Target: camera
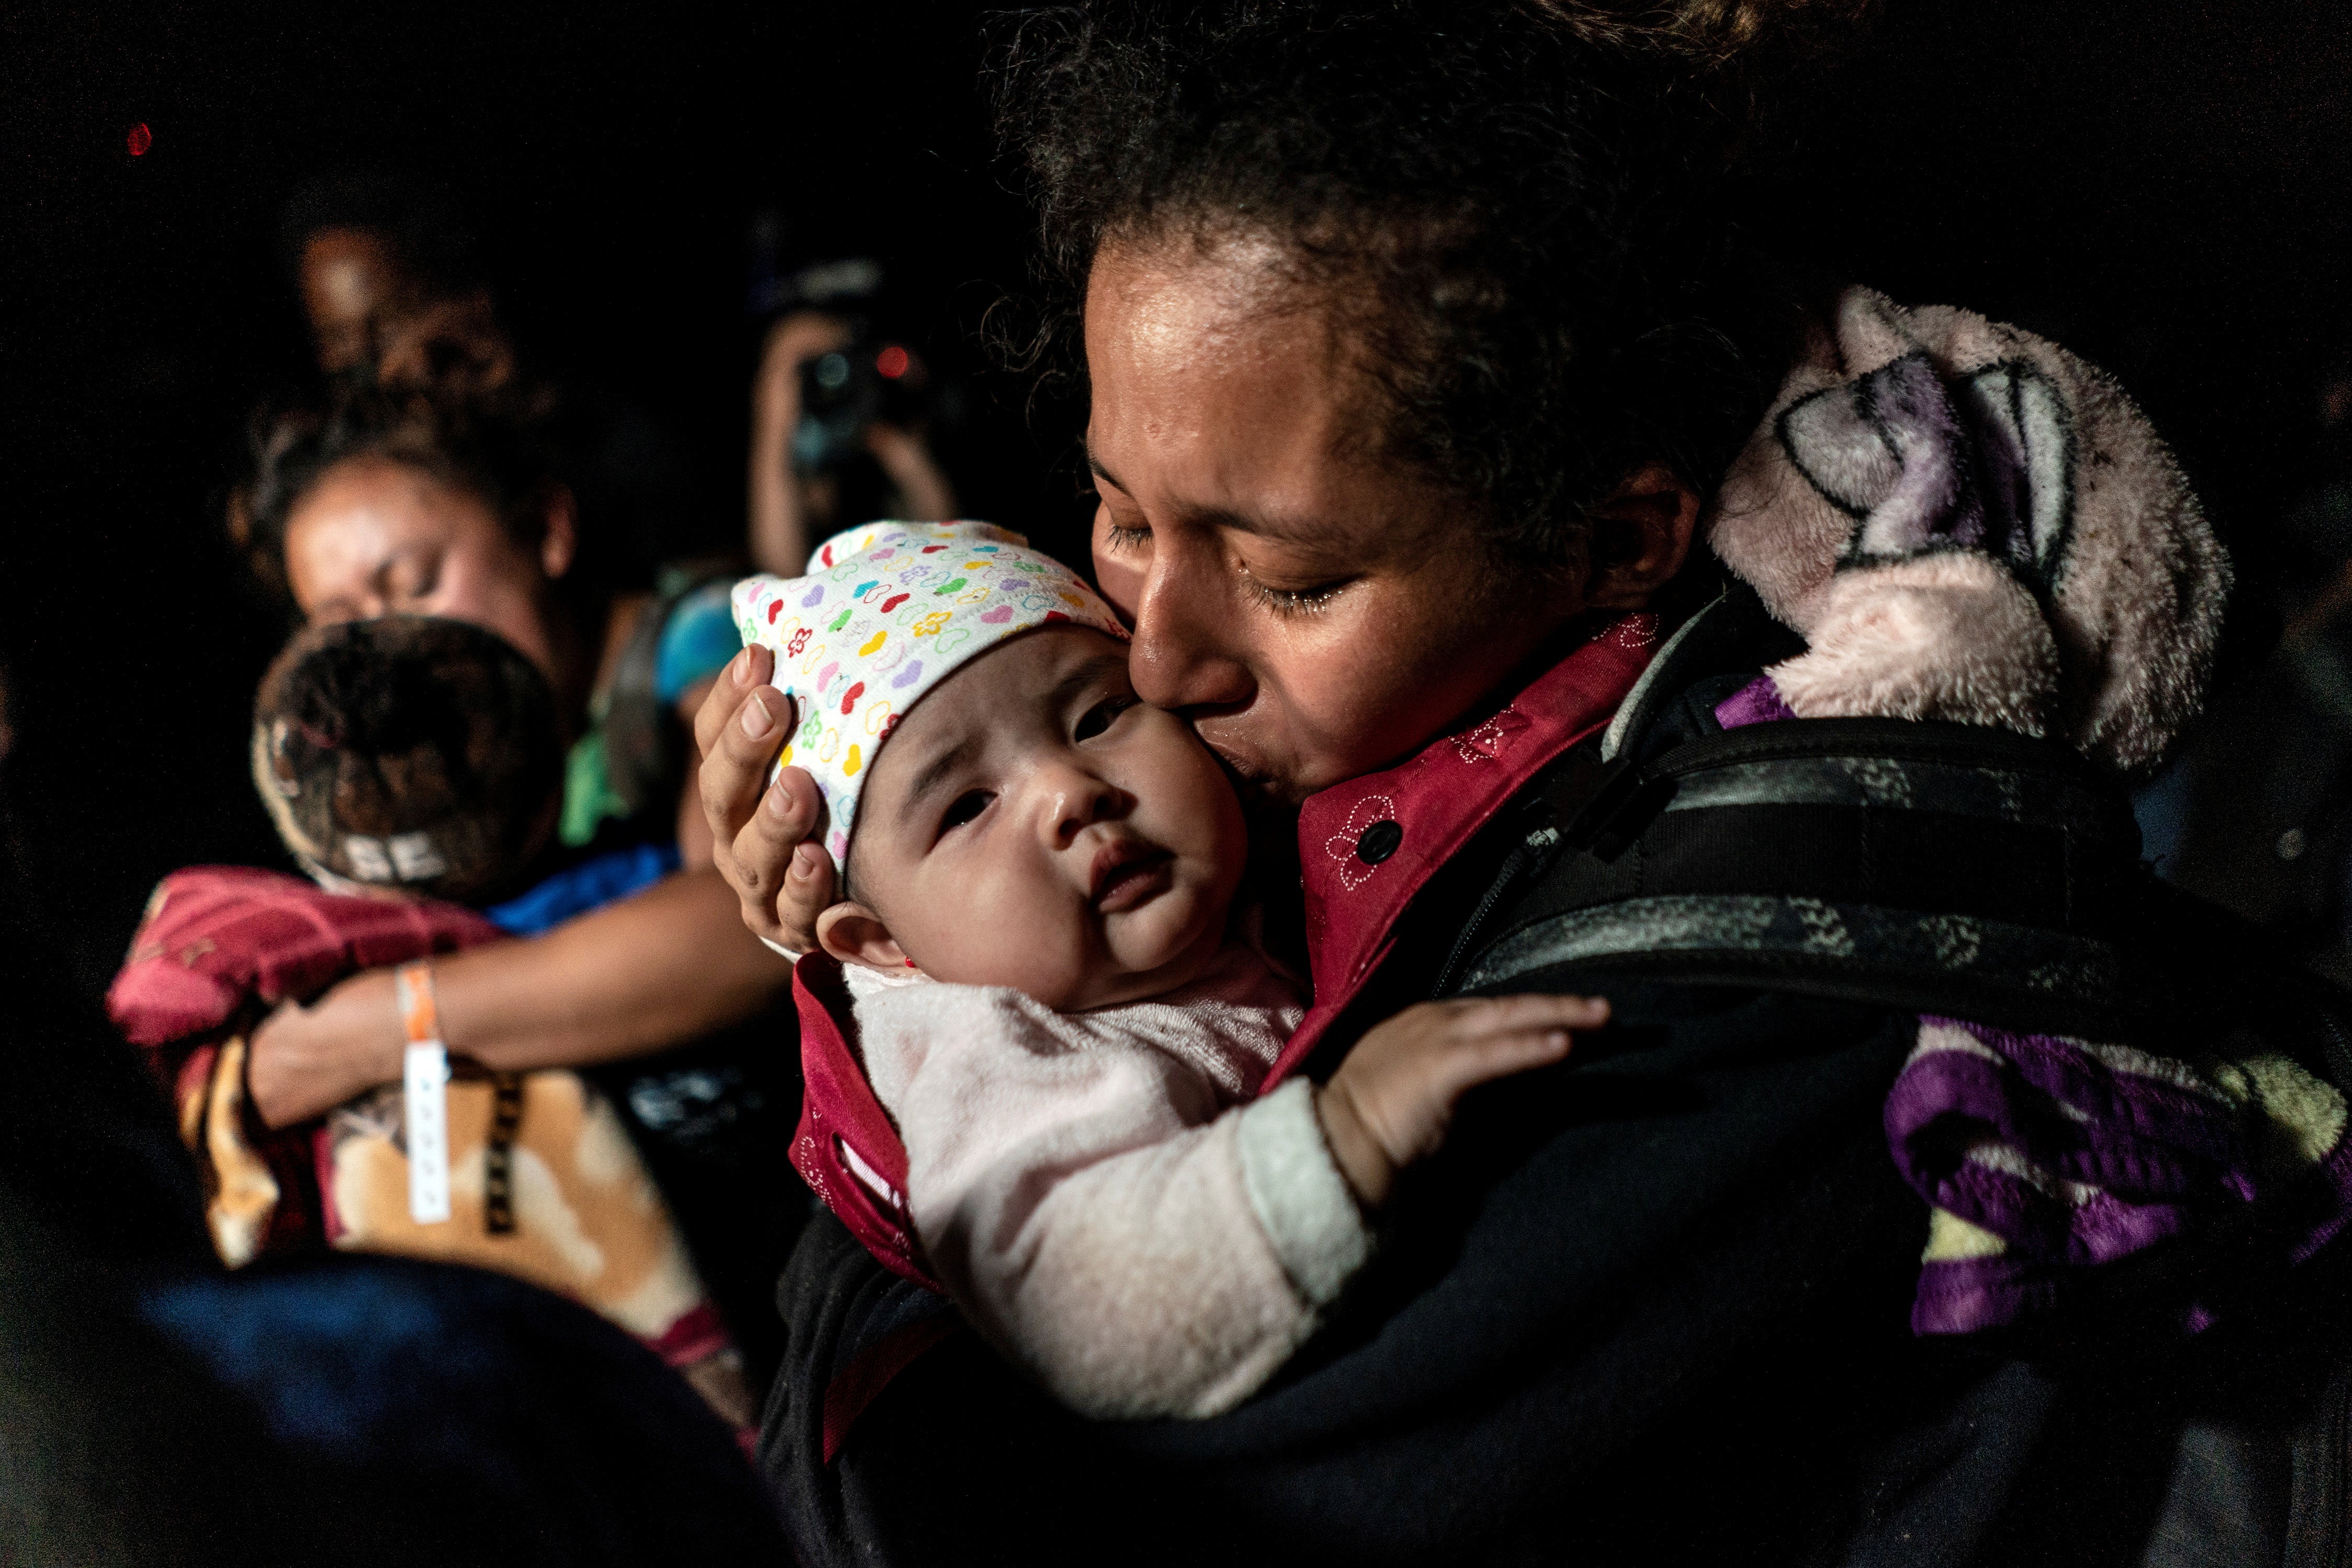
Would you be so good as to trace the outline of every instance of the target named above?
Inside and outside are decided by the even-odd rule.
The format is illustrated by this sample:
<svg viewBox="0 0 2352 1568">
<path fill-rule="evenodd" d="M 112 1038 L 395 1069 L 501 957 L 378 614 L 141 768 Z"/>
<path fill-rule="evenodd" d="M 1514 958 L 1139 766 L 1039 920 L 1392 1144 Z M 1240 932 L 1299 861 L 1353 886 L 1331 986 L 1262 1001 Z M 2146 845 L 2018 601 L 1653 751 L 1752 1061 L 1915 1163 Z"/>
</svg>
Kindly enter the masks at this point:
<svg viewBox="0 0 2352 1568">
<path fill-rule="evenodd" d="M 796 469 L 812 474 L 837 469 L 865 455 L 864 432 L 877 422 L 912 430 L 928 424 L 931 413 L 928 368 L 908 345 L 874 330 L 869 321 L 849 317 L 850 343 L 806 363 L 801 369 L 801 419 L 793 437 L 792 457 Z"/>
</svg>

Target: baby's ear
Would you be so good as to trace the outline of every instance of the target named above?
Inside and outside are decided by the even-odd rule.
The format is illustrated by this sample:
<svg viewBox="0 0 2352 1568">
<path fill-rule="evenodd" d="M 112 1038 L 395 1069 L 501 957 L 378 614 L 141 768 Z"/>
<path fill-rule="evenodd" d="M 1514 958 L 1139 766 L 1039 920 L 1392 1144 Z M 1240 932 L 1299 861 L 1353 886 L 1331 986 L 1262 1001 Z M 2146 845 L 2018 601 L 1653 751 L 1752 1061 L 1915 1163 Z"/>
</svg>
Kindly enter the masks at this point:
<svg viewBox="0 0 2352 1568">
<path fill-rule="evenodd" d="M 815 928 L 820 947 L 836 960 L 887 973 L 904 974 L 912 966 L 880 917 L 862 904 L 846 901 L 835 904 L 819 914 Z"/>
</svg>

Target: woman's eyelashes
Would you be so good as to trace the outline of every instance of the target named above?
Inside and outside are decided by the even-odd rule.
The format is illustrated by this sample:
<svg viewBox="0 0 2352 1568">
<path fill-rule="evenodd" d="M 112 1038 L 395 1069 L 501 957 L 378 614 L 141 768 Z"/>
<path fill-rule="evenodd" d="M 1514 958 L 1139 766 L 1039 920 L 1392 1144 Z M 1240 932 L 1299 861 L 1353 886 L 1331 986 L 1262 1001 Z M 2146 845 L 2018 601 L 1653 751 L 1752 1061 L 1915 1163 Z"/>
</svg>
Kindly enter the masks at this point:
<svg viewBox="0 0 2352 1568">
<path fill-rule="evenodd" d="M 1140 522 L 1122 522 L 1105 504 L 1101 510 L 1101 524 L 1103 531 L 1103 547 L 1111 553 L 1122 553 L 1144 547 L 1150 543 L 1153 536 L 1150 525 Z"/>
<path fill-rule="evenodd" d="M 1328 605 L 1347 585 L 1345 582 L 1335 582 L 1301 589 L 1280 588 L 1265 584 L 1253 577 L 1246 577 L 1248 587 L 1260 605 L 1278 616 L 1286 617 L 1313 614 Z"/>
<path fill-rule="evenodd" d="M 1308 553 L 1298 559 L 1285 559 L 1295 552 L 1277 552 L 1273 570 L 1263 576 L 1245 555 L 1237 552 L 1233 564 L 1248 595 L 1279 618 L 1311 614 L 1323 608 L 1356 580 L 1356 575 L 1339 572 L 1325 576 L 1316 569 L 1335 564 Z M 1305 579 L 1304 586 L 1287 586 L 1265 580 L 1266 574 L 1277 578 Z"/>
<path fill-rule="evenodd" d="M 437 557 L 427 558 L 407 557 L 396 562 L 387 574 L 389 589 L 386 597 L 396 603 L 414 603 L 430 596 L 437 588 L 441 564 Z"/>
</svg>

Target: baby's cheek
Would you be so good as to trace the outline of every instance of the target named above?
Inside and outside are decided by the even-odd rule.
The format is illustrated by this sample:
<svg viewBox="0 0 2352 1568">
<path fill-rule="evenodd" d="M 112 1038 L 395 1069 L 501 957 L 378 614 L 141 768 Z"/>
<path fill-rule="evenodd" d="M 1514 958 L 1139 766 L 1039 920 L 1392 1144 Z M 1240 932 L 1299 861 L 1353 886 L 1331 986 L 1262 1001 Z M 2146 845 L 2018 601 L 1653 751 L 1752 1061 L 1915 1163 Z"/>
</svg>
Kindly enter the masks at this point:
<svg viewBox="0 0 2352 1568">
<path fill-rule="evenodd" d="M 1055 1006 L 1083 985 L 1088 955 L 1084 932 L 1077 929 L 1066 899 L 1054 899 L 1015 879 L 943 879 L 926 900 L 918 921 L 919 936 L 903 942 L 934 978 L 952 983 L 1012 987 Z"/>
<path fill-rule="evenodd" d="M 1247 853 L 1246 829 L 1240 804 L 1233 785 L 1208 750 L 1187 732 L 1183 754 L 1171 757 L 1157 772 L 1165 798 L 1153 806 L 1152 815 L 1165 823 L 1165 837 L 1153 836 L 1201 868 L 1202 880 L 1210 884 L 1237 881 Z"/>
</svg>

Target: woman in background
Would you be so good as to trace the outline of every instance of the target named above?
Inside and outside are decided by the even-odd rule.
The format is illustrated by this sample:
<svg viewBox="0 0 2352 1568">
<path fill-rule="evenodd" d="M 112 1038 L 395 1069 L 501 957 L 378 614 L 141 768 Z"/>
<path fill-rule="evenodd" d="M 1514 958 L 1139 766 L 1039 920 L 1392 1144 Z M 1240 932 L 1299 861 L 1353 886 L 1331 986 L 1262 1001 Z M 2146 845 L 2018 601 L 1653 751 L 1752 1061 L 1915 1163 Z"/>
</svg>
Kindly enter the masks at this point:
<svg viewBox="0 0 2352 1568">
<path fill-rule="evenodd" d="M 268 556 L 309 625 L 405 613 L 467 620 L 498 634 L 538 666 L 555 692 L 570 750 L 561 830 L 569 875 L 546 883 L 529 927 L 538 938 L 447 956 L 433 965 L 439 1015 L 449 1048 L 493 1071 L 612 1064 L 600 1077 L 639 1137 L 730 1324 L 759 1366 L 768 1288 L 804 1204 L 781 1157 L 797 1106 L 798 1076 L 789 1024 L 769 1011 L 790 984 L 790 969 L 740 926 L 734 899 L 711 866 L 709 833 L 683 790 L 694 758 L 684 724 L 736 646 L 722 579 L 676 585 L 666 595 L 615 591 L 574 498 L 515 426 L 455 406 L 359 391 L 322 416 L 282 420 L 266 445 L 251 495 L 254 549 Z M 390 970 L 352 975 L 305 1006 L 285 1005 L 252 1034 L 248 1083 L 255 1110 L 272 1127 L 308 1120 L 375 1085 L 400 1081 L 405 1039 Z M 757 1036 L 713 1038 L 760 1021 Z"/>
</svg>

